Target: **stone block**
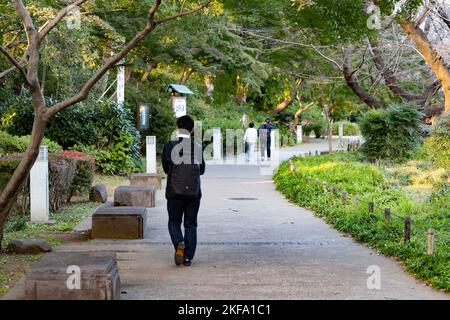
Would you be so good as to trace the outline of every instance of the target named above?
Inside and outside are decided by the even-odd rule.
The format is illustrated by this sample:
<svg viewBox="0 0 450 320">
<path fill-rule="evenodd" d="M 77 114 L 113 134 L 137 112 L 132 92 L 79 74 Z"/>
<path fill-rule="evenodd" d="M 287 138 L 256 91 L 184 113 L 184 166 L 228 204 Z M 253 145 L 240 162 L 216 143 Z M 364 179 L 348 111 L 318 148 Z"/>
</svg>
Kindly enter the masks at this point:
<svg viewBox="0 0 450 320">
<path fill-rule="evenodd" d="M 130 186 L 121 186 L 116 189 L 114 193 L 114 206 L 128 206 L 151 207 L 155 207 L 156 199 L 156 187 L 149 185 L 132 185 Z"/>
<path fill-rule="evenodd" d="M 100 252 L 55 252 L 44 255 L 42 259 L 34 263 L 25 276 L 25 289 L 26 299 L 31 300 L 115 300 L 120 299 L 120 280 L 116 257 L 116 253 Z"/>
<path fill-rule="evenodd" d="M 106 186 L 103 184 L 98 184 L 100 185 L 95 185 L 95 186 L 91 188 L 89 195 L 89 200 L 93 202 L 99 202 L 104 203 L 106 202 L 108 197 L 107 192 Z"/>
<path fill-rule="evenodd" d="M 157 174 L 149 173 L 135 173 L 130 175 L 130 184 L 133 185 L 151 185 L 157 187 L 157 189 L 161 189 L 161 178 L 162 177 Z"/>
<path fill-rule="evenodd" d="M 8 245 L 8 251 L 17 254 L 37 254 L 45 252 L 50 252 L 52 249 L 48 242 L 42 239 L 32 238 L 27 239 L 20 239 L 12 240 Z"/>
<path fill-rule="evenodd" d="M 97 209 L 92 216 L 92 238 L 111 239 L 143 239 L 145 236 L 147 225 L 147 219 L 148 209 L 144 207 L 114 207 L 105 205 Z"/>
</svg>

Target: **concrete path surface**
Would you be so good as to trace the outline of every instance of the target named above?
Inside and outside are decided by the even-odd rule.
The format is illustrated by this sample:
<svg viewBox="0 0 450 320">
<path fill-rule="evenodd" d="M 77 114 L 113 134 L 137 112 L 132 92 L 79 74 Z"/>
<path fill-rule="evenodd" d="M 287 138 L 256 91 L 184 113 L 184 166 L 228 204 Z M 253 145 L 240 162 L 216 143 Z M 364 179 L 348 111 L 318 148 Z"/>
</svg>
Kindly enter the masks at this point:
<svg viewBox="0 0 450 320">
<path fill-rule="evenodd" d="M 234 165 L 208 165 L 206 175 L 202 178 L 203 196 L 198 222 L 198 245 L 196 257 L 191 267 L 175 266 L 173 260 L 173 250 L 167 230 L 167 215 L 163 190 L 159 192 L 156 208 L 150 209 L 149 235 L 147 239 L 136 241 L 117 241 L 95 240 L 86 243 L 62 245 L 56 249 L 62 251 L 117 251 L 122 285 L 122 299 L 449 299 L 449 295 L 430 288 L 403 271 L 402 267 L 392 259 L 385 257 L 339 233 L 309 211 L 288 202 L 276 191 L 270 176 L 261 175 L 259 166 Z M 285 158 L 295 153 L 328 149 L 324 140 L 302 146 L 284 150 L 279 158 Z M 368 266 L 379 266 L 381 273 L 381 289 L 368 290 L 367 281 L 371 274 L 366 273 Z"/>
</svg>

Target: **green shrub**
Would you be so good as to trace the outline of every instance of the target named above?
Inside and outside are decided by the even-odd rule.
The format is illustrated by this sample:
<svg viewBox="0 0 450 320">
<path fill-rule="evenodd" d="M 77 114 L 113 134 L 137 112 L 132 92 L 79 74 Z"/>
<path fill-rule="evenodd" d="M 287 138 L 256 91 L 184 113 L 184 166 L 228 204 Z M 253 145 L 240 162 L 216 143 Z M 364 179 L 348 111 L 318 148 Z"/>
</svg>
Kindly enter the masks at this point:
<svg viewBox="0 0 450 320">
<path fill-rule="evenodd" d="M 7 154 L 20 153 L 25 152 L 30 139 L 30 136 L 17 137 L 9 134 L 3 131 L 0 131 L 0 154 Z M 48 146 L 49 153 L 56 153 L 62 150 L 62 147 L 57 144 L 49 139 L 44 138 L 41 144 Z"/>
<path fill-rule="evenodd" d="M 107 174 L 111 174 L 126 175 L 142 168 L 141 160 L 137 161 L 132 157 L 128 151 L 135 142 L 132 134 L 126 132 L 122 132 L 119 138 L 114 141 L 116 141 L 111 150 L 98 149 L 92 146 L 77 145 L 72 149 L 81 151 L 90 155 L 94 158 L 97 171 Z"/>
<path fill-rule="evenodd" d="M 301 121 L 303 133 L 304 135 L 309 136 L 313 131 L 316 138 L 320 138 L 322 136 L 326 135 L 327 125 L 326 120 L 321 111 L 318 107 L 314 106 L 301 114 Z"/>
<path fill-rule="evenodd" d="M 361 151 L 367 160 L 374 161 L 384 159 L 396 162 L 404 161 L 410 158 L 413 154 L 415 149 L 419 146 L 421 139 L 421 132 L 422 128 L 420 118 L 421 114 L 417 110 L 410 106 L 406 105 L 395 106 L 388 110 L 374 110 L 367 113 L 362 120 L 360 124 L 361 132 L 365 142 L 361 147 Z"/>
<path fill-rule="evenodd" d="M 333 135 L 338 135 L 339 133 L 339 124 L 342 123 L 343 123 L 343 134 L 346 136 L 356 136 L 360 134 L 360 132 L 358 124 L 349 122 L 350 121 L 341 121 L 339 122 L 334 122 L 333 125 Z"/>
<path fill-rule="evenodd" d="M 450 115 L 446 115 L 441 118 L 433 129 L 430 136 L 425 140 L 425 147 L 432 161 L 437 165 L 444 168 L 450 168 Z"/>
</svg>

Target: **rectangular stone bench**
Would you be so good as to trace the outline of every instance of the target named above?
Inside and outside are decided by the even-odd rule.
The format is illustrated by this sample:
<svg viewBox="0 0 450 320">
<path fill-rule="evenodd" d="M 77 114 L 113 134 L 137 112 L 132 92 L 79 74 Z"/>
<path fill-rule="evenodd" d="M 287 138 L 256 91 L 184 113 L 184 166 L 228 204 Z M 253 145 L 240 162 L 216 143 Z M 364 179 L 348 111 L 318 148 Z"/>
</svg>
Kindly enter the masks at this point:
<svg viewBox="0 0 450 320">
<path fill-rule="evenodd" d="M 25 292 L 27 300 L 116 300 L 120 299 L 120 280 L 116 257 L 116 253 L 94 252 L 55 252 L 46 254 L 38 261 L 33 264 L 25 276 Z"/>
<path fill-rule="evenodd" d="M 130 206 L 151 207 L 155 207 L 156 203 L 156 187 L 149 185 L 132 185 L 130 186 L 121 186 L 116 189 L 114 193 L 114 206 Z"/>
<path fill-rule="evenodd" d="M 128 206 L 120 207 L 114 207 L 109 204 L 100 207 L 92 214 L 92 238 L 109 239 L 144 239 L 147 227 L 147 219 L 148 209 L 144 207 L 132 207 Z"/>
<path fill-rule="evenodd" d="M 135 173 L 130 175 L 130 184 L 133 185 L 151 185 L 156 187 L 161 190 L 161 178 L 162 177 L 157 174 L 149 173 Z"/>
</svg>

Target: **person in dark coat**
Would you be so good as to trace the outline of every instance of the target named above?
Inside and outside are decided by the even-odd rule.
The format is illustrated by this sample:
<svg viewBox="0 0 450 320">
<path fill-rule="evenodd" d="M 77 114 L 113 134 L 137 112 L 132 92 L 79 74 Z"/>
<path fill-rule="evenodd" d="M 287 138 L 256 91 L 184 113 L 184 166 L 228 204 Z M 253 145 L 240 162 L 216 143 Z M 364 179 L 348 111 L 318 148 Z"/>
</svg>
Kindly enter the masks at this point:
<svg viewBox="0 0 450 320">
<path fill-rule="evenodd" d="M 166 193 L 168 216 L 169 216 L 168 227 L 172 242 L 175 249 L 175 254 L 174 256 L 176 265 L 181 265 L 190 266 L 195 254 L 197 239 L 197 220 L 202 194 L 200 183 L 200 175 L 203 175 L 205 171 L 205 162 L 203 156 L 202 146 L 190 138 L 194 127 L 194 122 L 192 118 L 188 116 L 183 116 L 177 119 L 177 132 L 176 139 L 165 144 L 162 155 L 162 164 L 164 171 L 167 175 Z M 180 228 L 184 217 L 184 237 Z"/>
</svg>

